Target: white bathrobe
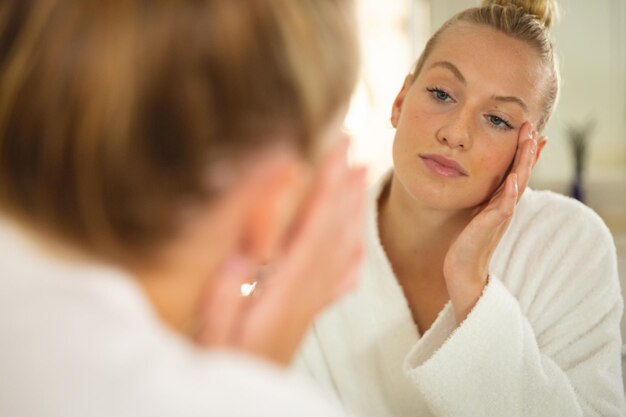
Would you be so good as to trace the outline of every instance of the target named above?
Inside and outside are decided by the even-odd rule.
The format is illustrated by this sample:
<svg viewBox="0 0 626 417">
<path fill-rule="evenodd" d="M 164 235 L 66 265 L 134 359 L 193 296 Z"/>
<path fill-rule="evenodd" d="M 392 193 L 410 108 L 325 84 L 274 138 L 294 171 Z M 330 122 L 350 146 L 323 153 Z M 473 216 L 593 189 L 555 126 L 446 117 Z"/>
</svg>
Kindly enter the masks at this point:
<svg viewBox="0 0 626 417">
<path fill-rule="evenodd" d="M 572 199 L 546 191 L 526 190 L 509 227 L 492 258 L 489 281 L 481 297 L 465 321 L 458 327 L 449 301 L 429 330 L 419 335 L 406 300 L 383 249 L 378 236 L 376 202 L 384 180 L 371 193 L 367 226 L 368 249 L 362 279 L 356 291 L 330 308 L 316 321 L 299 354 L 296 366 L 313 377 L 359 416 L 537 417 L 624 416 L 624 392 L 622 380 L 620 322 L 623 306 L 617 272 L 615 247 L 608 229 L 593 211 Z"/>
<path fill-rule="evenodd" d="M 306 416 L 310 417 L 343 415 L 339 406 L 333 407 L 309 386 L 285 372 L 255 360 L 225 352 L 207 352 L 196 349 L 162 324 L 138 286 L 123 273 L 106 267 L 65 263 L 50 257 L 35 247 L 22 232 L 0 219 L 0 417 L 231 417 L 248 416 L 283 417 Z"/>
</svg>

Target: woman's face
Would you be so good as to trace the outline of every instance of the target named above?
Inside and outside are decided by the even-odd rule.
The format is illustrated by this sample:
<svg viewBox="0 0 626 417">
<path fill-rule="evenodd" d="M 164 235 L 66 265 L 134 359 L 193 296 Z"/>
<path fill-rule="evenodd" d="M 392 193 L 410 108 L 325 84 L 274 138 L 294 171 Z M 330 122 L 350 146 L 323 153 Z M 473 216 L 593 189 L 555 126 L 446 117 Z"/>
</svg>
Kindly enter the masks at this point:
<svg viewBox="0 0 626 417">
<path fill-rule="evenodd" d="M 466 24 L 457 24 L 442 33 L 415 80 L 407 79 L 393 106 L 391 119 L 396 131 L 393 149 L 395 175 L 410 197 L 431 208 L 443 210 L 458 210 L 474 207 L 485 201 L 500 185 L 512 162 L 517 148 L 519 131 L 524 122 L 529 121 L 535 125 L 540 118 L 542 97 L 547 77 L 538 55 L 528 44 L 485 26 Z"/>
</svg>

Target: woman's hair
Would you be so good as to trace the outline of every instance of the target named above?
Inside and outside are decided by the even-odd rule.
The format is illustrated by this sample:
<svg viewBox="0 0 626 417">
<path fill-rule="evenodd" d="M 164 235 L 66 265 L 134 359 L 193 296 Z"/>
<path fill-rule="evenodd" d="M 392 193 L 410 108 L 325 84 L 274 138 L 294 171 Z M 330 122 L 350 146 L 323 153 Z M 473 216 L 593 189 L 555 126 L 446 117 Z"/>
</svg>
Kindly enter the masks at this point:
<svg viewBox="0 0 626 417">
<path fill-rule="evenodd" d="M 467 9 L 454 16 L 446 22 L 442 26 L 429 40 L 416 64 L 412 74 L 414 78 L 418 76 L 426 60 L 443 32 L 459 23 L 465 23 L 488 26 L 514 38 L 525 42 L 537 52 L 543 64 L 548 70 L 548 79 L 544 93 L 541 117 L 536 127 L 537 131 L 542 131 L 551 116 L 557 101 L 560 81 L 558 67 L 558 61 L 548 32 L 558 15 L 556 0 L 484 0 L 481 7 Z"/>
<path fill-rule="evenodd" d="M 185 202 L 210 201 L 218 191 L 211 184 L 211 169 L 285 141 L 305 157 L 315 148 L 316 138 L 348 101 L 356 79 L 357 61 L 351 6 L 348 0 L 4 0 L 0 5 L 0 208 L 8 213 L 101 255 L 113 257 L 146 253 L 177 231 L 177 215 Z"/>
</svg>

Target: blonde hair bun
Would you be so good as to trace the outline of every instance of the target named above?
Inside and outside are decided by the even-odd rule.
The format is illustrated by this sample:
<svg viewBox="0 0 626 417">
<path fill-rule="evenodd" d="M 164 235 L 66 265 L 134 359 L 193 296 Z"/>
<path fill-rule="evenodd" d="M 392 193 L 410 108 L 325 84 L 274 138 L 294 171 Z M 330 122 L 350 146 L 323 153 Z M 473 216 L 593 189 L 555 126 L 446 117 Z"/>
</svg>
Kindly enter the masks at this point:
<svg viewBox="0 0 626 417">
<path fill-rule="evenodd" d="M 507 6 L 515 6 L 524 9 L 529 14 L 534 16 L 548 29 L 550 29 L 552 25 L 558 18 L 558 10 L 556 0 L 483 0 L 482 6 L 496 5 Z"/>
</svg>

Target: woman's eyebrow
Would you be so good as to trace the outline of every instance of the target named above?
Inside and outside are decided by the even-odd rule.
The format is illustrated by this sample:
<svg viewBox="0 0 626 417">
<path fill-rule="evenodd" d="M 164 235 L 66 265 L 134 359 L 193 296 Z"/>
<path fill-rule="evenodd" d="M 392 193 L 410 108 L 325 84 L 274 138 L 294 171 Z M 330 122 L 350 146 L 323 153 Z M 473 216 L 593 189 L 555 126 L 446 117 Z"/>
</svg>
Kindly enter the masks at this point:
<svg viewBox="0 0 626 417">
<path fill-rule="evenodd" d="M 430 65 L 428 69 L 431 69 L 435 67 L 441 67 L 449 70 L 461 83 L 466 84 L 466 80 L 459 69 L 453 64 L 451 62 L 447 61 L 439 61 Z"/>
<path fill-rule="evenodd" d="M 525 102 L 521 99 L 517 97 L 513 96 L 495 96 L 495 95 L 491 97 L 491 98 L 496 101 L 506 102 L 510 102 L 518 104 L 522 108 L 525 113 L 528 113 L 528 108 Z"/>
</svg>

